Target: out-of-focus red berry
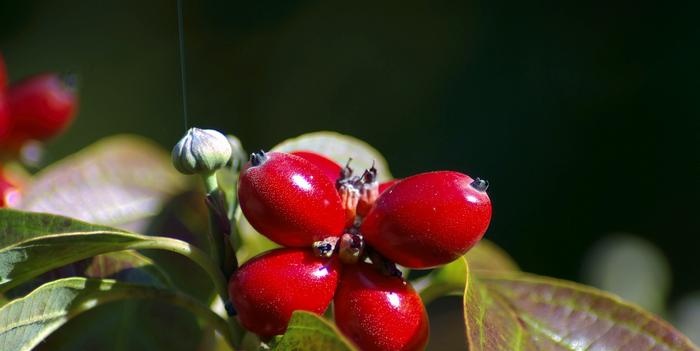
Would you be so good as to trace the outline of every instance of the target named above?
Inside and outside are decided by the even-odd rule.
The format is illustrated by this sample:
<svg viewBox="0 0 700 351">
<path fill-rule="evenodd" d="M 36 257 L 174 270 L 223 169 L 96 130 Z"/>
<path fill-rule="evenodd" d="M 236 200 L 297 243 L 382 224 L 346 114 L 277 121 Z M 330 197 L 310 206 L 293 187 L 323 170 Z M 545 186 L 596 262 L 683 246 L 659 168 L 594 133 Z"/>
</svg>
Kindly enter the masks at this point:
<svg viewBox="0 0 700 351">
<path fill-rule="evenodd" d="M 6 93 L 7 81 L 7 73 L 5 64 L 4 59 L 1 52 L 0 54 L 0 140 L 5 137 L 10 127 L 10 118 L 9 109 L 7 105 L 5 93 Z"/>
<path fill-rule="evenodd" d="M 2 94 L 5 90 L 7 86 L 8 82 L 8 77 L 5 62 L 2 53 L 0 53 L 0 94 Z"/>
<path fill-rule="evenodd" d="M 4 93 L 0 91 L 0 144 L 2 144 L 2 140 L 6 138 L 9 132 L 11 125 L 10 114 L 8 106 L 7 107 L 6 97 Z"/>
<path fill-rule="evenodd" d="M 11 126 L 8 138 L 16 142 L 20 142 L 31 139 L 44 140 L 56 135 L 62 131 L 69 125 L 76 113 L 78 105 L 77 98 L 74 87 L 73 77 L 63 77 L 57 74 L 43 74 L 28 78 L 11 85 L 7 91 L 7 101 L 10 112 Z"/>
</svg>

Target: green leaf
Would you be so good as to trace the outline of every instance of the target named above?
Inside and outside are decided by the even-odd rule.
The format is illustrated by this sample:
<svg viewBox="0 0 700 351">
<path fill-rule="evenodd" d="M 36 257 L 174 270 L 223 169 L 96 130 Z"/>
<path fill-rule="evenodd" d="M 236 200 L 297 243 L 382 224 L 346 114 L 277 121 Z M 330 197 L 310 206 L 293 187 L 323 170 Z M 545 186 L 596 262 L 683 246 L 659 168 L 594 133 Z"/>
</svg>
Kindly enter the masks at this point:
<svg viewBox="0 0 700 351">
<path fill-rule="evenodd" d="M 342 165 L 346 164 L 349 158 L 352 158 L 351 166 L 355 171 L 360 173 L 365 169 L 370 168 L 374 162 L 375 167 L 378 171 L 378 178 L 380 182 L 391 180 L 392 178 L 389 168 L 385 159 L 378 151 L 368 144 L 356 138 L 338 133 L 325 131 L 320 131 L 306 134 L 290 139 L 286 140 L 272 148 L 272 151 L 278 151 L 287 152 L 304 150 L 318 153 L 324 155 Z"/>
<path fill-rule="evenodd" d="M 162 287 L 168 287 L 174 285 L 167 273 L 151 259 L 132 250 L 114 252 L 98 255 L 92 258 L 91 262 L 84 272 L 85 276 L 91 278 L 108 278 L 113 277 L 123 281 L 146 283 Z"/>
<path fill-rule="evenodd" d="M 167 152 L 152 142 L 136 136 L 114 136 L 102 140 L 48 167 L 36 175 L 30 185 L 26 188 L 19 208 L 28 211 L 52 213 L 138 232 L 143 232 L 151 218 L 157 214 L 167 199 L 183 190 L 187 179 L 174 170 Z"/>
<path fill-rule="evenodd" d="M 295 311 L 292 316 L 285 333 L 278 342 L 274 345 L 273 350 L 296 350 L 321 351 L 330 350 L 339 351 L 346 350 L 350 351 L 356 349 L 350 341 L 346 339 L 338 329 L 331 323 L 319 316 L 315 314 L 303 311 Z"/>
<path fill-rule="evenodd" d="M 462 295 L 466 282 L 467 270 L 464 258 L 468 261 L 470 270 L 478 272 L 519 271 L 518 266 L 502 249 L 495 244 L 487 240 L 481 240 L 477 245 L 468 252 L 465 256 L 439 268 L 434 270 L 426 276 L 417 280 L 414 285 L 419 292 L 424 303 L 428 304 L 438 298 L 445 295 Z"/>
<path fill-rule="evenodd" d="M 30 350 L 38 344 L 51 333 L 79 314 L 103 304 L 114 301 L 129 299 L 154 299 L 174 304 L 187 309 L 208 324 L 214 325 L 223 334 L 230 335 L 227 322 L 201 304 L 184 295 L 160 289 L 118 282 L 111 280 L 93 280 L 82 278 L 66 278 L 43 285 L 25 297 L 14 300 L 0 308 L 0 344 L 6 350 Z M 113 342 L 111 339 L 104 342 Z"/>
<path fill-rule="evenodd" d="M 479 273 L 479 277 L 469 273 L 464 309 L 469 349 L 473 351 L 488 350 L 655 350 L 684 351 L 699 350 L 687 338 L 663 320 L 612 295 L 593 288 L 569 282 L 521 273 Z"/>
<path fill-rule="evenodd" d="M 129 250 L 103 254 L 68 264 L 46 272 L 37 277 L 14 288 L 8 292 L 8 297 L 12 298 L 24 295 L 41 285 L 50 281 L 62 278 L 78 276 L 93 278 L 110 278 L 122 281 L 162 287 L 174 288 L 174 286 L 168 273 L 163 270 L 161 266 L 156 264 L 150 259 L 134 251 Z"/>
<path fill-rule="evenodd" d="M 105 351 L 154 350 L 183 351 L 197 350 L 205 335 L 208 331 L 202 328 L 196 317 L 186 310 L 179 308 L 174 308 L 172 304 L 154 299 L 143 300 L 128 299 L 111 302 L 86 311 L 72 318 L 35 347 L 34 351 L 51 351 L 55 350 L 68 351 L 96 350 Z M 173 338 L 173 335 L 182 335 L 187 337 Z"/>
<path fill-rule="evenodd" d="M 494 243 L 483 238 L 476 246 L 469 251 L 465 256 L 469 264 L 470 270 L 475 271 L 518 271 L 520 270 L 516 262 L 501 248 Z"/>
<path fill-rule="evenodd" d="M 222 284 L 223 279 L 219 270 L 204 253 L 186 242 L 169 238 L 139 235 L 103 226 L 93 225 L 65 217 L 5 209 L 0 209 L 0 291 L 4 291 L 49 270 L 89 257 L 110 252 L 135 249 L 161 249 L 175 252 L 191 259 L 208 273 L 220 292 L 225 295 L 226 288 Z"/>
<path fill-rule="evenodd" d="M 171 199 L 160 213 L 152 222 L 146 234 L 159 235 L 166 233 L 171 237 L 184 241 L 202 249 L 208 253 L 209 241 L 205 238 L 209 232 L 209 213 L 204 201 L 205 196 L 203 192 L 193 190 L 179 194 Z M 191 263 L 184 257 L 160 250 L 153 250 L 142 253 L 146 256 L 158 263 L 159 268 L 165 271 L 178 289 L 205 302 L 210 301 L 214 293 L 209 277 L 205 275 L 193 275 L 190 268 Z M 170 236 L 169 233 L 176 233 Z"/>
</svg>

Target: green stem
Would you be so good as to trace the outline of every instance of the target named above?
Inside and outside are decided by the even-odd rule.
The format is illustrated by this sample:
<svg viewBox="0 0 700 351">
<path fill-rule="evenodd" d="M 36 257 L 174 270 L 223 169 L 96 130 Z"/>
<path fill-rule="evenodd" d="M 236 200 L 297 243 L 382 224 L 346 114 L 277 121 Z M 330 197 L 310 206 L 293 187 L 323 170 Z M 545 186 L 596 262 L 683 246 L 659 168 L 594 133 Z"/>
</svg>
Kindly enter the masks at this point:
<svg viewBox="0 0 700 351">
<path fill-rule="evenodd" d="M 238 263 L 231 242 L 231 231 L 232 227 L 228 216 L 226 196 L 223 191 L 219 188 L 215 171 L 202 176 L 203 178 L 207 192 L 207 197 L 206 201 L 209 212 L 210 226 L 210 231 L 208 239 L 212 248 L 212 254 L 215 260 L 220 266 L 221 270 L 227 278 L 237 269 Z"/>
<path fill-rule="evenodd" d="M 208 194 L 218 189 L 218 183 L 216 175 L 216 174 L 215 170 L 214 172 L 210 172 L 205 174 L 202 174 L 202 176 L 207 194 Z"/>
<path fill-rule="evenodd" d="M 207 203 L 209 210 L 210 218 L 211 234 L 219 245 L 218 248 L 220 257 L 222 257 L 221 265 L 221 269 L 226 277 L 230 277 L 237 268 L 238 264 L 232 244 L 232 227 L 226 212 L 226 196 L 219 188 L 213 192 L 207 195 Z"/>
<path fill-rule="evenodd" d="M 238 207 L 238 198 L 236 190 L 238 186 L 238 182 L 240 174 L 237 169 L 233 171 L 237 173 L 236 174 L 233 184 L 234 191 L 228 204 L 228 210 L 227 215 L 230 232 L 228 245 L 231 249 L 235 256 L 238 247 L 241 245 L 241 239 L 240 234 L 238 230 L 238 222 L 236 219 L 236 211 Z M 238 263 L 236 261 L 236 266 Z"/>
<path fill-rule="evenodd" d="M 236 174 L 234 178 L 233 185 L 233 190 L 231 198 L 229 202 L 228 203 L 228 207 L 227 216 L 229 220 L 233 220 L 234 218 L 235 212 L 238 205 L 237 192 L 237 186 L 239 175 L 239 174 L 236 170 Z"/>
</svg>

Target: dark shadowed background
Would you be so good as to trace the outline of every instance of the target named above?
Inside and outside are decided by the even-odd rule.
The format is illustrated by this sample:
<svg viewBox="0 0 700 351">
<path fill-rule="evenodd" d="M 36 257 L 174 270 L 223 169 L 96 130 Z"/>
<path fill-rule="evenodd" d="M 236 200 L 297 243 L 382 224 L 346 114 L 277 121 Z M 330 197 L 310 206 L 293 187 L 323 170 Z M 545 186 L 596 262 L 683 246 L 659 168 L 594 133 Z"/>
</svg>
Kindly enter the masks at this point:
<svg viewBox="0 0 700 351">
<path fill-rule="evenodd" d="M 580 281 L 584 256 L 598 240 L 616 232 L 632 233 L 655 244 L 668 259 L 672 270 L 671 302 L 700 288 L 698 253 L 700 242 L 700 98 L 700 28 L 697 21 L 699 2 L 661 2 L 647 5 L 633 1 L 458 1 L 357 1 L 349 3 L 318 1 L 184 1 L 189 126 L 213 127 L 239 136 L 248 150 L 268 148 L 282 140 L 308 131 L 335 130 L 367 141 L 384 154 L 397 178 L 432 169 L 453 169 L 490 180 L 495 215 L 487 237 L 504 247 L 527 271 Z M 106 135 L 124 132 L 143 134 L 170 148 L 185 131 L 180 84 L 175 1 L 5 1 L 0 1 L 0 46 L 12 79 L 47 70 L 76 72 L 80 79 L 81 112 L 71 130 L 48 145 L 48 161 L 58 159 Z"/>
</svg>

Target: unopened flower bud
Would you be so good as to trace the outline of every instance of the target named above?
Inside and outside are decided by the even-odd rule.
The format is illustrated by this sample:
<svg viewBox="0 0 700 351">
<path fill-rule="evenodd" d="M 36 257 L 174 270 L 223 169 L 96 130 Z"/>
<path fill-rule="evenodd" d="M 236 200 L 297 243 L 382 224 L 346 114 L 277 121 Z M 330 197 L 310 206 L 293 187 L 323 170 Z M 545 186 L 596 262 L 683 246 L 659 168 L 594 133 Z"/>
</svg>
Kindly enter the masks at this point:
<svg viewBox="0 0 700 351">
<path fill-rule="evenodd" d="M 216 130 L 206 129 L 190 128 L 186 134 L 175 146 L 172 151 L 172 158 L 173 164 L 179 172 L 186 174 L 211 173 L 226 165 L 231 158 L 232 153 L 232 149 L 228 139 L 222 134 Z"/>
</svg>

